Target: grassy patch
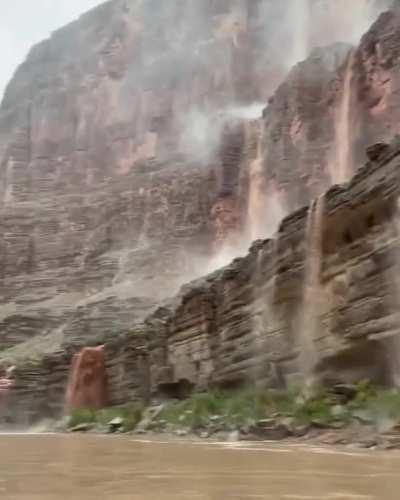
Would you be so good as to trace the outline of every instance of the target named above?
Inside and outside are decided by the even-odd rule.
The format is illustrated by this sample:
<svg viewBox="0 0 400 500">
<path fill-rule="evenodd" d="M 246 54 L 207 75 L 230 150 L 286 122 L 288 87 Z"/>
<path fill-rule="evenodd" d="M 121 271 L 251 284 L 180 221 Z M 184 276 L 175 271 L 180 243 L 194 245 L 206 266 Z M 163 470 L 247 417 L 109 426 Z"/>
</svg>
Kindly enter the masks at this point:
<svg viewBox="0 0 400 500">
<path fill-rule="evenodd" d="M 269 414 L 273 416 L 284 417 L 288 417 L 292 418 L 294 423 L 300 425 L 305 425 L 313 423 L 327 425 L 335 421 L 336 417 L 333 403 L 330 398 L 328 393 L 322 389 L 314 389 L 312 396 L 305 396 L 300 388 L 291 388 L 289 391 L 273 393 L 270 398 Z"/>
<path fill-rule="evenodd" d="M 162 430 L 177 430 L 182 429 L 193 431 L 198 429 L 227 430 L 234 430 L 255 425 L 261 420 L 270 419 L 277 422 L 288 423 L 290 427 L 305 426 L 343 426 L 355 421 L 376 425 L 377 429 L 400 421 L 400 391 L 379 389 L 364 381 L 352 389 L 351 397 L 344 401 L 338 399 L 338 395 L 325 389 L 314 388 L 311 394 L 305 394 L 301 388 L 294 388 L 284 391 L 269 391 L 250 388 L 237 391 L 212 391 L 205 393 L 196 394 L 183 401 L 169 402 L 151 422 L 151 428 Z M 84 424 L 93 424 L 100 429 L 108 429 L 112 420 L 121 419 L 120 431 L 133 431 L 144 415 L 144 409 L 140 404 L 134 403 L 127 405 L 104 409 L 99 411 L 85 410 L 78 410 L 72 413 L 69 420 L 69 429 Z"/>
<path fill-rule="evenodd" d="M 210 421 L 215 422 L 215 425 L 222 424 L 229 428 L 234 428 L 244 424 L 251 423 L 266 417 L 267 405 L 269 401 L 267 393 L 250 389 L 244 389 L 239 391 L 233 392 L 214 391 L 195 395 L 185 401 L 172 403 L 167 406 L 158 416 L 158 420 L 164 421 L 170 425 L 175 426 L 192 429 L 200 428 L 207 425 Z"/>
<path fill-rule="evenodd" d="M 158 421 L 165 422 L 169 427 L 193 430 L 214 424 L 225 429 L 235 429 L 267 418 L 289 421 L 295 426 L 313 425 L 322 426 L 345 426 L 353 420 L 361 420 L 376 422 L 382 419 L 388 419 L 400 421 L 400 392 L 378 389 L 366 382 L 362 382 L 355 389 L 353 398 L 345 403 L 338 403 L 337 397 L 326 389 L 314 388 L 311 395 L 305 395 L 301 388 L 293 387 L 285 391 L 262 391 L 254 389 L 249 389 L 233 392 L 226 392 L 216 391 L 195 395 L 185 401 L 170 403 L 157 417 Z"/>
<path fill-rule="evenodd" d="M 123 421 L 123 425 L 122 430 L 126 432 L 132 431 L 140 421 L 142 417 L 143 411 L 143 406 L 139 404 L 133 403 L 132 404 L 116 407 L 107 408 L 99 411 L 96 414 L 96 422 L 101 425 L 105 427 L 113 420 L 118 418 Z"/>
<path fill-rule="evenodd" d="M 400 394 L 399 390 L 392 389 L 388 390 L 384 390 L 371 386 L 366 383 L 362 383 L 359 387 L 356 398 L 348 404 L 348 410 L 351 415 L 357 418 L 376 424 L 383 420 L 391 420 L 395 422 L 400 422 Z"/>
<path fill-rule="evenodd" d="M 69 417 L 68 427 L 73 428 L 85 424 L 92 424 L 96 423 L 96 412 L 92 410 L 88 409 L 78 409 L 73 411 Z"/>
<path fill-rule="evenodd" d="M 85 424 L 93 424 L 101 428 L 107 428 L 110 422 L 116 419 L 122 419 L 121 430 L 127 432 L 133 430 L 142 418 L 143 406 L 136 403 L 117 407 L 112 407 L 96 411 L 88 409 L 80 409 L 73 411 L 69 417 L 68 428 L 73 428 Z"/>
</svg>

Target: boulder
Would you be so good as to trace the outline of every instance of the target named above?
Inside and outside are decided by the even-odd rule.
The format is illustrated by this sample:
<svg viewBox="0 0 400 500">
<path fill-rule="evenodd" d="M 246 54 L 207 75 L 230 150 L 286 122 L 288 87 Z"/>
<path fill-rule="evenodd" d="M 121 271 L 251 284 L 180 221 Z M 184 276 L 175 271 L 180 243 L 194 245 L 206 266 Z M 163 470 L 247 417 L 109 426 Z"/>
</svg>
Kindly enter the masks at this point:
<svg viewBox="0 0 400 500">
<path fill-rule="evenodd" d="M 110 421 L 109 421 L 107 425 L 110 432 L 112 433 L 117 432 L 123 429 L 124 425 L 124 419 L 120 417 L 115 417 L 115 418 Z"/>
</svg>

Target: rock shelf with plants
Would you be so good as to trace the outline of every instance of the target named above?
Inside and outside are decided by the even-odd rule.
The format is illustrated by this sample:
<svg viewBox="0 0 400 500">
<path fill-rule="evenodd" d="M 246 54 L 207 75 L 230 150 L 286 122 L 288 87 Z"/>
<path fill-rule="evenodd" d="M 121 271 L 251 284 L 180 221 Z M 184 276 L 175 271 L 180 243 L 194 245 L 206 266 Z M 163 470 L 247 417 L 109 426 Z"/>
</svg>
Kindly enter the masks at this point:
<svg viewBox="0 0 400 500">
<path fill-rule="evenodd" d="M 400 447 L 400 391 L 376 387 L 366 381 L 355 385 L 338 385 L 329 390 L 318 387 L 307 391 L 294 387 L 285 391 L 271 390 L 267 391 L 250 388 L 233 391 L 214 391 L 196 394 L 183 401 L 176 400 L 145 408 L 138 403 L 96 411 L 86 409 L 76 410 L 60 425 L 58 430 L 131 433 L 165 433 L 178 436 L 197 436 L 201 438 L 214 438 L 220 440 L 257 440 L 274 441 L 286 439 L 320 440 L 326 444 L 357 444 L 364 447 L 374 447 L 395 448 Z"/>
</svg>

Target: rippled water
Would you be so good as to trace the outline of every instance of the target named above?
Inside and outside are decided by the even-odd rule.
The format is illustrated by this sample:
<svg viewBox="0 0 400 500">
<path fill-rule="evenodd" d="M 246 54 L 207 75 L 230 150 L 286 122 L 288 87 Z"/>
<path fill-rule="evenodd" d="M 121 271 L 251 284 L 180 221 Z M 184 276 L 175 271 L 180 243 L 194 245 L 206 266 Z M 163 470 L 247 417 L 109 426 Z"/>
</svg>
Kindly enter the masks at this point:
<svg viewBox="0 0 400 500">
<path fill-rule="evenodd" d="M 59 500 L 63 499 L 86 500 L 184 500 L 222 500 L 287 499 L 292 500 L 321 499 L 344 500 L 398 500 L 400 496 L 400 453 L 341 453 L 324 449 L 242 444 L 230 445 L 199 443 L 137 441 L 127 436 L 116 437 L 33 435 L 4 435 L 0 436 L 0 498 L 6 500 Z"/>
</svg>

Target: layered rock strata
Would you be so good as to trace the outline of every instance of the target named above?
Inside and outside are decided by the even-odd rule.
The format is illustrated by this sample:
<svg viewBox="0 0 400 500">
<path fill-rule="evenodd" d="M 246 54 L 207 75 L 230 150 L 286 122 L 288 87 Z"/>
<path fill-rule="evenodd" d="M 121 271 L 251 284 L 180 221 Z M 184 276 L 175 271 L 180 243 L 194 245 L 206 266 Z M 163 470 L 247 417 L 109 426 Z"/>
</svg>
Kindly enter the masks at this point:
<svg viewBox="0 0 400 500">
<path fill-rule="evenodd" d="M 364 377 L 383 383 L 395 383 L 397 379 L 397 358 L 400 352 L 395 349 L 399 327 L 397 270 L 399 265 L 399 220 L 398 207 L 400 160 L 400 145 L 398 141 L 390 146 L 379 145 L 368 151 L 371 160 L 356 175 L 348 185 L 332 188 L 324 195 L 321 214 L 317 219 L 317 204 L 301 209 L 283 220 L 276 239 L 256 242 L 247 257 L 235 261 L 228 267 L 187 287 L 173 304 L 148 317 L 151 384 L 154 389 L 186 380 L 199 389 L 215 385 L 228 385 L 263 379 L 270 384 L 288 383 L 293 375 L 301 375 L 300 356 L 309 345 L 315 352 L 314 372 L 320 379 L 331 382 L 353 382 Z M 317 260 L 312 293 L 313 307 L 308 310 L 308 331 L 301 332 L 301 316 L 304 310 L 310 258 Z M 309 233 L 310 219 L 314 230 Z M 317 328 L 311 328 L 312 321 L 316 322 Z M 311 253 L 310 244 L 316 245 Z"/>
<path fill-rule="evenodd" d="M 265 236 L 273 230 L 281 216 L 323 191 L 330 180 L 318 149 L 327 147 L 332 134 L 315 133 L 330 81 L 337 79 L 337 72 L 346 63 L 343 51 L 321 51 L 293 75 L 277 93 L 266 114 L 265 148 L 259 148 L 258 174 L 248 174 L 254 158 L 246 155 L 252 149 L 253 138 L 238 126 L 265 103 L 295 57 L 304 56 L 313 45 L 350 37 L 350 29 L 342 33 L 314 29 L 319 23 L 299 24 L 299 32 L 287 28 L 294 22 L 291 2 L 277 5 L 273 0 L 191 2 L 176 1 L 156 9 L 152 1 L 111 0 L 55 33 L 32 49 L 27 59 L 18 69 L 7 89 L 0 109 L 0 339 L 3 350 L 41 336 L 55 338 L 53 352 L 62 345 L 64 330 L 77 338 L 85 335 L 89 323 L 95 328 L 115 322 L 115 331 L 142 320 L 156 302 L 176 292 L 182 284 L 240 253 L 254 236 Z M 368 78 L 373 81 L 376 68 L 387 60 L 391 42 L 371 58 L 367 49 Z M 325 22 L 342 12 L 316 3 L 308 14 Z M 393 23 L 389 15 L 368 37 L 380 37 Z M 288 130 L 302 136 L 297 149 L 289 145 Z M 295 55 L 306 28 L 309 35 L 304 54 Z M 363 0 L 371 13 L 378 12 L 375 2 Z M 110 310 L 132 311 L 132 314 L 111 315 Z M 259 221 L 267 214 L 266 230 Z M 109 326 L 98 333 L 110 334 Z"/>
<path fill-rule="evenodd" d="M 276 239 L 256 242 L 247 256 L 236 260 L 229 266 L 183 288 L 176 298 L 150 315 L 143 324 L 121 338 L 115 337 L 106 341 L 105 352 L 111 402 L 115 403 L 164 395 L 178 397 L 193 389 L 200 390 L 215 386 L 230 387 L 256 382 L 271 386 L 288 385 L 302 376 L 302 356 L 313 350 L 312 376 L 325 383 L 353 382 L 367 377 L 376 383 L 398 384 L 400 352 L 397 348 L 399 325 L 398 305 L 400 298 L 397 280 L 400 253 L 398 200 L 400 185 L 400 145 L 398 141 L 389 146 L 381 144 L 368 151 L 371 160 L 359 171 L 349 184 L 331 188 L 324 196 L 318 225 L 316 224 L 316 203 L 295 212 L 282 221 Z M 13 401 L 20 405 L 30 404 L 35 393 L 35 408 L 40 402 L 42 415 L 48 405 L 58 403 L 58 411 L 62 410 L 62 385 L 66 386 L 71 355 L 44 360 L 32 372 L 32 367 L 19 367 L 14 374 L 14 385 L 11 391 Z M 302 329 L 302 315 L 304 311 L 310 254 L 317 260 L 312 291 L 313 308 L 307 308 L 307 325 L 315 324 L 316 328 Z M 311 254 L 309 234 L 316 238 Z M 18 411 L 10 405 L 9 412 Z M 314 231 L 309 232 L 310 220 Z"/>
<path fill-rule="evenodd" d="M 316 203 L 294 213 L 282 221 L 277 239 L 256 243 L 247 257 L 235 261 L 225 269 L 189 287 L 179 298 L 177 303 L 163 311 L 162 321 L 157 323 L 158 336 L 154 335 L 150 343 L 150 361 L 153 389 L 185 379 L 199 389 L 215 384 L 228 385 L 264 379 L 270 384 L 289 383 L 291 377 L 301 374 L 300 358 L 305 349 L 312 348 L 315 352 L 314 373 L 321 379 L 331 382 L 352 382 L 364 378 L 388 384 L 397 382 L 398 359 L 400 352 L 396 347 L 399 325 L 397 272 L 399 264 L 399 216 L 398 211 L 400 146 L 397 141 L 392 147 L 379 146 L 368 151 L 372 160 L 356 174 L 350 184 L 331 188 L 325 195 L 319 224 L 314 226 L 312 234 L 317 246 L 311 252 L 309 234 L 310 219 L 316 221 Z M 307 308 L 306 332 L 302 332 L 301 318 L 304 313 L 310 256 L 318 261 L 312 294 L 313 308 Z M 314 320 L 318 328 L 311 328 Z"/>
<path fill-rule="evenodd" d="M 278 28 L 265 30 L 264 19 L 287 19 L 293 11 L 272 1 L 174 2 L 154 16 L 152 2 L 114 0 L 104 4 L 34 48 L 8 87 L 0 111 L 0 191 L 1 195 L 0 250 L 0 325 L 1 359 L 7 364 L 19 360 L 9 406 L 19 414 L 26 407 L 28 421 L 42 414 L 55 414 L 62 407 L 71 357 L 82 348 L 106 342 L 106 362 L 112 403 L 148 396 L 158 391 L 173 393 L 214 385 L 234 385 L 251 376 L 269 383 L 285 383 L 298 369 L 299 346 L 316 344 L 294 330 L 302 323 L 307 284 L 304 278 L 310 241 L 325 241 L 325 237 L 312 238 L 331 216 L 330 196 L 334 200 L 347 189 L 330 191 L 323 204 L 296 212 L 281 224 L 278 239 L 254 245 L 250 255 L 184 289 L 174 303 L 157 306 L 181 286 L 242 252 L 252 238 L 272 234 L 282 216 L 308 203 L 335 182 L 349 178 L 364 155 L 365 144 L 390 137 L 397 132 L 396 43 L 400 28 L 399 10 L 395 8 L 380 17 L 356 49 L 342 43 L 314 51 L 310 58 L 296 66 L 270 100 L 261 119 L 254 121 L 252 104 L 266 101 L 286 71 L 288 62 L 283 56 L 303 38 L 301 29 L 292 41 L 285 23 L 271 23 Z M 343 287 L 350 286 L 343 270 L 332 283 L 327 270 L 329 294 L 311 313 L 325 318 L 322 338 L 337 352 L 342 344 L 341 325 L 363 305 L 352 301 L 332 312 Z M 337 252 L 320 251 L 312 288 L 324 281 L 327 262 L 339 267 L 350 251 L 346 245 Z M 310 23 L 307 49 L 337 37 L 316 32 Z M 371 175 L 364 183 L 386 183 Z M 371 355 L 370 342 L 366 342 L 365 358 Z M 385 206 L 388 196 L 376 195 Z M 315 358 L 315 371 L 319 370 L 319 354 Z M 171 31 L 172 21 L 181 20 Z"/>
</svg>

